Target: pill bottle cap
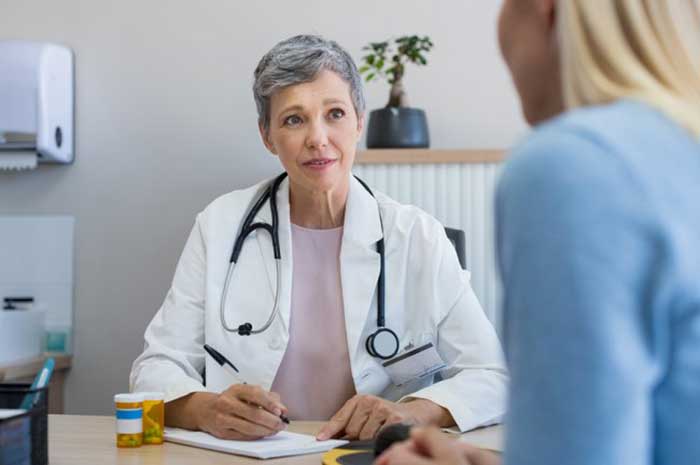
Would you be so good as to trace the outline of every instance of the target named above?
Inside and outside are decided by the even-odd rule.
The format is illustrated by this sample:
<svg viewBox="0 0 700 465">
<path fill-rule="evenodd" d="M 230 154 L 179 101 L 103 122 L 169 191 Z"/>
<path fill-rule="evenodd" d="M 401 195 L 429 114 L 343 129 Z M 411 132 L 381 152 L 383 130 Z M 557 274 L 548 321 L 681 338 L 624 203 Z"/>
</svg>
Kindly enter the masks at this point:
<svg viewBox="0 0 700 465">
<path fill-rule="evenodd" d="M 144 398 L 142 393 L 124 393 L 120 394 L 115 394 L 114 399 L 115 403 L 136 403 L 143 402 Z"/>
</svg>

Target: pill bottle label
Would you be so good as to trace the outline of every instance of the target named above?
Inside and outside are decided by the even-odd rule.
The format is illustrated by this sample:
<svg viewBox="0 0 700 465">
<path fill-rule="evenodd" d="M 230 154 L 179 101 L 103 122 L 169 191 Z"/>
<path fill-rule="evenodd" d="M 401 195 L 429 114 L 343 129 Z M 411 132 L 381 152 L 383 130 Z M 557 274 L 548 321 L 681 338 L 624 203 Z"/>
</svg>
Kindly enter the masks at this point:
<svg viewBox="0 0 700 465">
<path fill-rule="evenodd" d="M 117 432 L 120 434 L 134 434 L 142 432 L 142 409 L 120 409 L 116 411 L 117 427 Z"/>
</svg>

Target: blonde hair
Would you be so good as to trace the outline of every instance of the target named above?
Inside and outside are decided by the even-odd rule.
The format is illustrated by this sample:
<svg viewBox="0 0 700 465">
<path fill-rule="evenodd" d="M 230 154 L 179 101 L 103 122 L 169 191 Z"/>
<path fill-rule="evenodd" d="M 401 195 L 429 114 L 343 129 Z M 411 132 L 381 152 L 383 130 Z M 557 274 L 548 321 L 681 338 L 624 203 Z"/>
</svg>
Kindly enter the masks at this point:
<svg viewBox="0 0 700 465">
<path fill-rule="evenodd" d="M 558 28 L 561 45 L 561 60 L 564 101 L 567 108 L 607 103 L 622 98 L 637 99 L 655 107 L 700 138 L 700 0 L 559 0 Z"/>
</svg>

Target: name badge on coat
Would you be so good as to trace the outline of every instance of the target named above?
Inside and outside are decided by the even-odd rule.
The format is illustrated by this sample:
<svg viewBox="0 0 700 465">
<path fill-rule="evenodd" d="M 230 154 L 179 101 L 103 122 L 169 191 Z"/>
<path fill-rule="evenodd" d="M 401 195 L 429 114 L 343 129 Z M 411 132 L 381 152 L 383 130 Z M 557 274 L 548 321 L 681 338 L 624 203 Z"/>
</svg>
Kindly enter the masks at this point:
<svg viewBox="0 0 700 465">
<path fill-rule="evenodd" d="M 394 385 L 401 386 L 411 381 L 433 375 L 447 366 L 437 351 L 431 341 L 429 343 L 403 353 L 387 361 L 382 364 Z"/>
</svg>

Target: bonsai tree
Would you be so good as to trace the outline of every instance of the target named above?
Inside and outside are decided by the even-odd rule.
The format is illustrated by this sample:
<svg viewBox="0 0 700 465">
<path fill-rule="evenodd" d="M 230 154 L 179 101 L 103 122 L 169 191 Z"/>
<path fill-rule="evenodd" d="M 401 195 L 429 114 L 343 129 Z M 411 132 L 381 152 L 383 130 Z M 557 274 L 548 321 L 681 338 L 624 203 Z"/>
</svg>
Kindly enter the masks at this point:
<svg viewBox="0 0 700 465">
<path fill-rule="evenodd" d="M 417 65 L 426 65 L 427 61 L 424 54 L 432 49 L 433 44 L 429 37 L 420 37 L 416 35 L 399 37 L 393 40 L 371 43 L 361 49 L 369 52 L 362 58 L 363 64 L 359 69 L 360 74 L 365 75 L 366 83 L 383 77 L 391 85 L 389 101 L 385 107 L 407 107 L 408 103 L 402 82 L 405 72 L 406 63 L 413 63 Z"/>
</svg>

